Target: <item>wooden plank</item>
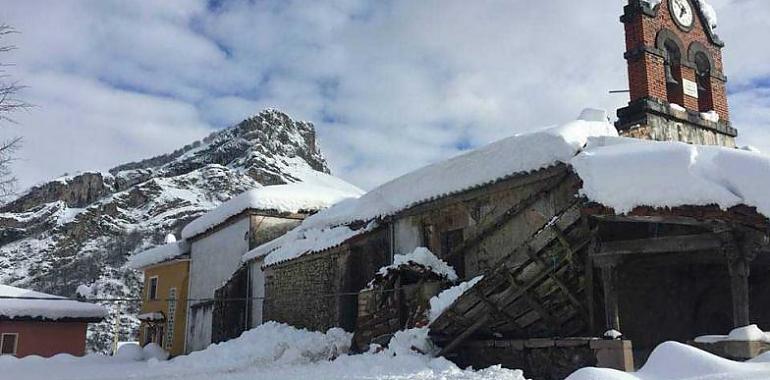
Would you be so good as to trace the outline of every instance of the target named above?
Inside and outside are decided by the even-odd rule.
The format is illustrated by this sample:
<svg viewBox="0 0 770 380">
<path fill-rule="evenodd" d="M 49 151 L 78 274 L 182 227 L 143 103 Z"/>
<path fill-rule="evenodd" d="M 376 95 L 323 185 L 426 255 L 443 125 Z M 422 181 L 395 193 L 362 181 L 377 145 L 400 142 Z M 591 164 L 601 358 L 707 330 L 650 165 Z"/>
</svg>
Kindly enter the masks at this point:
<svg viewBox="0 0 770 380">
<path fill-rule="evenodd" d="M 698 251 L 721 250 L 723 243 L 718 237 L 711 233 L 706 233 L 702 234 L 660 237 L 654 238 L 619 241 L 614 241 L 601 243 L 598 252 L 593 253 L 593 260 L 614 257 L 619 257 L 633 255 L 675 253 Z"/>
<path fill-rule="evenodd" d="M 459 246 L 447 255 L 445 260 L 466 252 L 476 247 L 487 238 L 501 229 L 504 225 L 540 200 L 547 196 L 554 190 L 560 186 L 568 176 L 566 172 L 562 174 L 545 180 L 543 188 L 526 198 L 522 200 L 506 211 L 495 220 L 488 225 L 485 229 L 473 236 L 467 239 Z"/>
<path fill-rule="evenodd" d="M 438 356 L 445 356 L 453 351 L 461 344 L 466 340 L 481 327 L 486 324 L 489 319 L 489 313 L 478 320 L 472 325 L 466 329 L 439 352 Z"/>
</svg>

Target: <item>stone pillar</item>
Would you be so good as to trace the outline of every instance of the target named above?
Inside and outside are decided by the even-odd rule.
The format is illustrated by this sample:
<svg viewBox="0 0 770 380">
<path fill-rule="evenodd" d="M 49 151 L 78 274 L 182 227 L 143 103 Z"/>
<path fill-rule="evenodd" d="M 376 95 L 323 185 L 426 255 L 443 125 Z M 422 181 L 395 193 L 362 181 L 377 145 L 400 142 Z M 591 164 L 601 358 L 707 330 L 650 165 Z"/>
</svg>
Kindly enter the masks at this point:
<svg viewBox="0 0 770 380">
<path fill-rule="evenodd" d="M 735 257 L 728 260 L 731 289 L 734 327 L 742 327 L 750 324 L 749 313 L 749 288 L 748 281 L 750 269 L 748 261 L 741 257 Z"/>
</svg>

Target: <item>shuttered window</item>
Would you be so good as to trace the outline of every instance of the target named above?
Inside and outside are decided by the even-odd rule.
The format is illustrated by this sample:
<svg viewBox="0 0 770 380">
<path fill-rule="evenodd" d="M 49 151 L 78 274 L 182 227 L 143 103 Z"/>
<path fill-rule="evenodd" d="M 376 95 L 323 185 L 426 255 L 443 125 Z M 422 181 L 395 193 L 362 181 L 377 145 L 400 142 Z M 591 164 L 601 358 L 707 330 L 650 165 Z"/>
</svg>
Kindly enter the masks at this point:
<svg viewBox="0 0 770 380">
<path fill-rule="evenodd" d="M 12 333 L 4 333 L 0 338 L 0 355 L 15 355 L 17 351 L 18 338 L 18 334 Z"/>
</svg>

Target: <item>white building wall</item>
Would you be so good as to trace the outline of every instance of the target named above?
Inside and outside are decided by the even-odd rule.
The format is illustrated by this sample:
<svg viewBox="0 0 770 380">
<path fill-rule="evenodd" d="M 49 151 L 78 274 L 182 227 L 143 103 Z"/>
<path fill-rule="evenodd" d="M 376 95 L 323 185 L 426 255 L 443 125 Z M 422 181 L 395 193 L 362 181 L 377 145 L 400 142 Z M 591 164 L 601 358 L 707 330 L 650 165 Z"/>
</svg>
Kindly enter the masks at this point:
<svg viewBox="0 0 770 380">
<path fill-rule="evenodd" d="M 264 260 L 263 258 L 259 258 L 251 261 L 249 265 L 250 298 L 252 296 L 251 311 L 251 328 L 257 327 L 263 323 L 263 308 L 265 292 L 265 279 L 264 274 L 261 268 Z"/>
<path fill-rule="evenodd" d="M 415 248 L 425 245 L 422 241 L 422 236 L 419 225 L 414 223 L 412 218 L 402 218 L 393 222 L 394 224 L 394 254 L 406 254 L 412 252 Z"/>
<path fill-rule="evenodd" d="M 250 217 L 244 215 L 242 219 L 203 238 L 193 241 L 191 245 L 191 257 L 189 298 L 191 299 L 191 310 L 195 315 L 195 319 L 191 317 L 188 325 L 187 344 L 187 351 L 190 352 L 206 348 L 211 342 L 212 316 L 213 307 L 205 307 L 195 312 L 196 299 L 210 299 L 214 297 L 215 291 L 223 285 L 241 265 L 241 256 L 249 250 Z"/>
</svg>

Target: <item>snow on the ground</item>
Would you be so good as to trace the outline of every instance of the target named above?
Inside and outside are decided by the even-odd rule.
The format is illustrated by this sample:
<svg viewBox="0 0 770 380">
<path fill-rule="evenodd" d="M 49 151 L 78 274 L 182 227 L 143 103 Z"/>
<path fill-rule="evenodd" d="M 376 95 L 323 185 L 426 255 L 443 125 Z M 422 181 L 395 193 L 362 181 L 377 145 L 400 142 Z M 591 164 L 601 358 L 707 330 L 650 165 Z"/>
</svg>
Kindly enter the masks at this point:
<svg viewBox="0 0 770 380">
<path fill-rule="evenodd" d="M 80 380 L 147 379 L 231 380 L 242 379 L 263 379 L 280 380 L 289 379 L 434 380 L 493 380 L 525 380 L 520 371 L 503 369 L 498 366 L 478 371 L 460 368 L 443 358 L 435 358 L 412 351 L 413 346 L 424 352 L 431 352 L 426 329 L 409 330 L 397 333 L 388 349 L 356 355 L 346 355 L 352 335 L 339 329 L 333 329 L 326 333 L 299 330 L 286 325 L 269 322 L 230 341 L 213 345 L 205 350 L 166 361 L 151 360 L 138 361 L 134 359 L 93 355 L 78 359 L 68 355 L 60 355 L 50 359 L 31 357 L 20 359 L 4 356 L 0 358 L 0 373 L 9 379 L 42 380 L 76 379 Z"/>
<path fill-rule="evenodd" d="M 430 299 L 430 308 L 429 319 L 430 323 L 436 320 L 452 303 L 469 289 L 470 289 L 483 279 L 483 275 L 482 275 L 445 290 Z"/>
<path fill-rule="evenodd" d="M 130 257 L 127 264 L 131 269 L 139 269 L 173 259 L 189 253 L 190 249 L 190 244 L 185 240 L 177 242 L 175 241 L 140 252 Z"/>
<path fill-rule="evenodd" d="M 82 318 L 86 319 L 97 318 L 104 318 L 108 312 L 103 306 L 99 305 L 71 300 L 64 299 L 66 298 L 5 285 L 0 285 L 0 316 L 11 319 L 28 317 L 31 318 L 42 318 L 52 320 L 56 320 L 64 318 Z M 7 297 L 42 298 L 46 299 L 13 299 Z"/>
<path fill-rule="evenodd" d="M 458 280 L 458 276 L 453 268 L 445 262 L 437 257 L 426 247 L 417 247 L 414 251 L 407 254 L 398 254 L 394 256 L 393 264 L 380 268 L 378 272 L 381 275 L 386 275 L 390 270 L 394 270 L 403 265 L 408 265 L 411 263 L 419 264 L 441 276 L 446 277 L 448 280 L 453 282 Z"/>
<path fill-rule="evenodd" d="M 591 200 L 612 208 L 619 213 L 629 212 L 638 206 L 671 207 L 688 205 L 697 206 L 717 205 L 724 209 L 741 204 L 756 207 L 759 212 L 770 217 L 770 194 L 766 190 L 770 185 L 770 156 L 754 152 L 715 146 L 703 146 L 674 142 L 662 142 L 613 137 L 604 137 L 590 140 L 584 151 L 572 160 L 571 164 L 583 181 L 581 193 Z"/>
<path fill-rule="evenodd" d="M 725 359 L 688 345 L 676 342 L 664 342 L 654 350 L 645 364 L 638 372 L 628 373 L 616 370 L 603 368 L 583 368 L 570 375 L 566 380 L 710 380 L 764 380 L 770 378 L 770 357 L 767 353 L 747 362 L 741 362 Z"/>
<path fill-rule="evenodd" d="M 182 237 L 187 239 L 205 232 L 228 219 L 248 209 L 269 210 L 285 213 L 296 213 L 300 211 L 316 211 L 330 206 L 342 200 L 350 198 L 356 198 L 361 195 L 361 190 L 351 185 L 343 186 L 343 181 L 322 173 L 310 176 L 312 182 L 300 182 L 288 184 L 262 187 L 244 192 L 191 222 L 182 231 Z"/>
<path fill-rule="evenodd" d="M 698 343 L 714 343 L 724 341 L 757 341 L 770 343 L 770 334 L 763 331 L 755 324 L 734 329 L 727 335 L 706 335 L 697 337 L 693 340 Z"/>
</svg>

